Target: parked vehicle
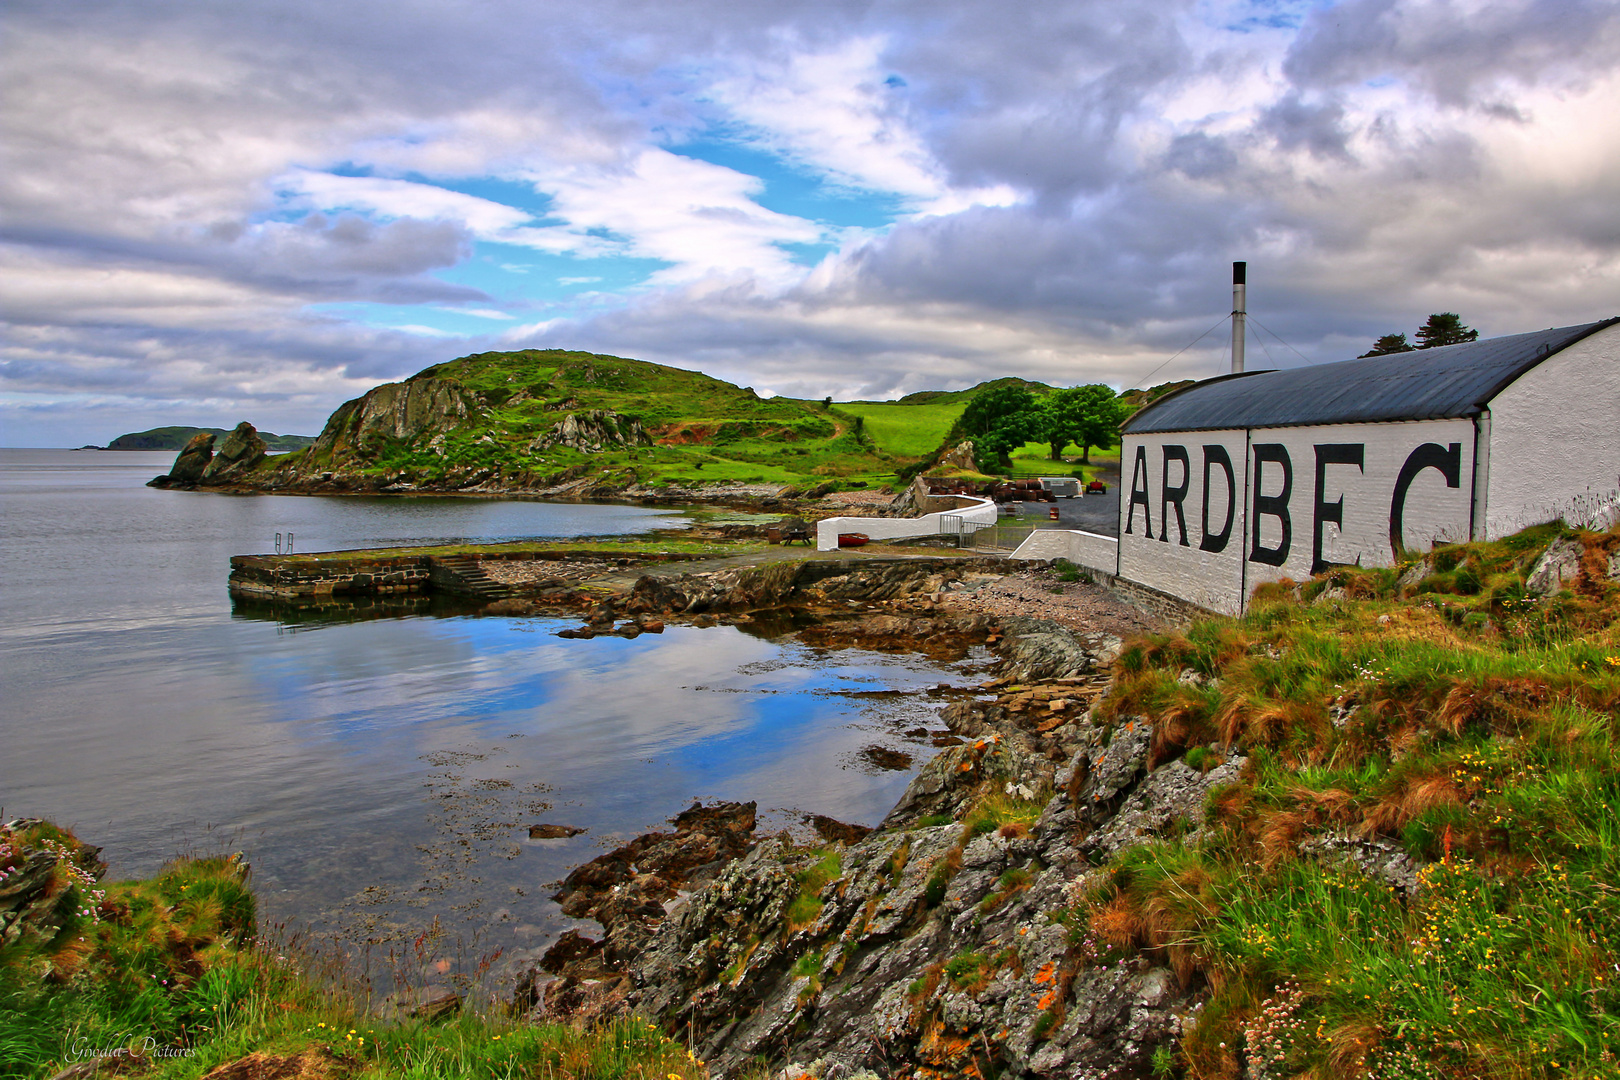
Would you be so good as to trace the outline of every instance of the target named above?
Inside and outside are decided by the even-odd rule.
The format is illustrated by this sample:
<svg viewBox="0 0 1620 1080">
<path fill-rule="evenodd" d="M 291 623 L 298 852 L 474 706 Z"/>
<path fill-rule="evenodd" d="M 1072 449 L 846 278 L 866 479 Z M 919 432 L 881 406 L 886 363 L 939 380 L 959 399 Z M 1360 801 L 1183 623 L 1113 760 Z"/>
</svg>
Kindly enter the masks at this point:
<svg viewBox="0 0 1620 1080">
<path fill-rule="evenodd" d="M 1041 477 L 1040 481 L 1043 487 L 1051 496 L 1070 498 L 1079 497 L 1081 493 L 1079 481 L 1072 477 Z"/>
<path fill-rule="evenodd" d="M 1092 480 L 1087 485 L 1085 490 L 1087 494 L 1106 494 L 1107 490 L 1107 486 L 1099 480 Z"/>
</svg>

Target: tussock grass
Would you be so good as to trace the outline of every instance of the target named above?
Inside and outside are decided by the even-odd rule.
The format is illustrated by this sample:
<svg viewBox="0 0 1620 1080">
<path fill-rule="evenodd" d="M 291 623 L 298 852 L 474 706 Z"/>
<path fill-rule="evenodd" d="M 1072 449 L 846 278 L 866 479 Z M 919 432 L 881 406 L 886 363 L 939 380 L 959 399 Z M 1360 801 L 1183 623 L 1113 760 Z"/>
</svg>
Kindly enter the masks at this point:
<svg viewBox="0 0 1620 1080">
<path fill-rule="evenodd" d="M 591 1031 L 521 1023 L 495 1004 L 465 1009 L 446 1022 L 386 1021 L 366 1016 L 363 993 L 338 964 L 288 943 L 256 937 L 247 867 L 237 858 L 206 857 L 177 859 L 151 880 L 98 886 L 84 871 L 83 851 L 71 834 L 45 825 L 0 838 L 0 873 L 20 867 L 24 850 L 55 844 L 59 854 L 48 893 L 50 915 L 0 943 L 0 1078 L 49 1077 L 68 1065 L 122 1049 L 142 1076 L 188 1080 L 251 1055 L 259 1055 L 258 1074 L 292 1075 L 272 1068 L 279 1059 L 300 1059 L 304 1076 L 337 1075 L 363 1080 L 527 1076 L 701 1080 L 707 1073 L 685 1048 L 645 1022 L 630 1019 Z"/>
<path fill-rule="evenodd" d="M 1560 534 L 1579 540 L 1597 566 L 1620 546 L 1620 534 L 1581 534 L 1545 525 L 1493 544 L 1453 545 L 1432 552 L 1423 574 L 1338 568 L 1306 584 L 1268 586 L 1243 620 L 1214 619 L 1131 644 L 1117 664 L 1115 688 L 1100 708 L 1105 719 L 1147 716 L 1154 725 L 1153 762 L 1207 757 L 1206 744 L 1238 746 L 1249 758 L 1241 780 L 1213 792 L 1198 842 L 1156 842 L 1122 852 L 1106 869 L 1107 881 L 1062 916 L 1082 958 L 1101 963 L 1136 953 L 1171 965 L 1183 984 L 1208 983 L 1212 999 L 1179 1048 L 1177 1067 L 1196 1077 L 1599 1077 L 1620 1073 L 1620 730 L 1620 586 L 1590 572 L 1559 596 L 1527 597 L 1523 578 L 1541 551 Z"/>
</svg>

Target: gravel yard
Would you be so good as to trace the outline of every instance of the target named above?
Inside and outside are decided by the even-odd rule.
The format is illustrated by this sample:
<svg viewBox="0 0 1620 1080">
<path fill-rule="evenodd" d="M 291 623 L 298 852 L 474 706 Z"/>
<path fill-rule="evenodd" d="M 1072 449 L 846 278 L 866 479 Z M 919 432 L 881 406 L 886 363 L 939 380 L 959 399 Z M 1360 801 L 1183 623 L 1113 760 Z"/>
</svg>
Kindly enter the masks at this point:
<svg viewBox="0 0 1620 1080">
<path fill-rule="evenodd" d="M 945 590 L 940 602 L 947 610 L 1003 616 L 1024 615 L 1049 619 L 1082 634 L 1106 634 L 1126 638 L 1164 628 L 1160 619 L 1127 603 L 1100 586 L 1078 582 L 1065 584 L 1050 570 L 1027 570 L 1003 576 L 969 575 L 958 588 Z"/>
<path fill-rule="evenodd" d="M 888 505 L 897 497 L 889 492 L 870 490 L 853 490 L 830 493 L 818 501 L 822 504 L 832 506 Z"/>
<path fill-rule="evenodd" d="M 512 560 L 491 559 L 480 562 L 480 566 L 488 578 L 498 583 L 511 586 L 531 584 L 548 580 L 575 582 L 610 573 L 619 569 L 617 562 L 602 560 L 556 560 L 552 559 Z"/>
</svg>

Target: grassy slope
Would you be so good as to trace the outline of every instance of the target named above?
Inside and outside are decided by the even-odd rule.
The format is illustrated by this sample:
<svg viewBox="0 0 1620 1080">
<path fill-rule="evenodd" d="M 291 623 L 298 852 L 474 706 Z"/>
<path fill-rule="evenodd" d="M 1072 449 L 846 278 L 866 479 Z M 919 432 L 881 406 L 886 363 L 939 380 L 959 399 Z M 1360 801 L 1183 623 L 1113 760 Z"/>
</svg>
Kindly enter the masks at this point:
<svg viewBox="0 0 1620 1080">
<path fill-rule="evenodd" d="M 761 399 L 751 391 L 698 373 L 631 359 L 557 350 L 478 354 L 431 367 L 415 376 L 452 379 L 474 391 L 486 410 L 479 420 L 449 434 L 441 456 L 420 439 L 414 445 L 382 441 L 368 447 L 361 471 L 438 479 L 450 468 L 492 468 L 507 474 L 553 475 L 572 468 L 611 474 L 620 482 L 691 484 L 723 481 L 780 483 L 806 487 L 826 482 L 853 485 L 889 483 L 899 471 L 938 450 L 967 403 L 982 387 L 1013 381 L 1044 393 L 1043 385 L 1009 378 L 962 391 L 918 393 L 898 401 L 834 404 L 786 398 Z M 559 447 L 532 453 L 527 446 L 569 413 L 602 408 L 640 420 L 656 445 L 586 454 Z M 1044 445 L 1030 444 L 1015 460 L 1016 475 L 1051 474 Z M 288 457 L 265 468 L 288 468 L 301 459 Z M 345 463 L 322 460 L 323 468 Z"/>
<path fill-rule="evenodd" d="M 1126 853 L 1109 867 L 1107 883 L 1064 916 L 1083 962 L 1111 962 L 1141 950 L 1170 960 L 1185 979 L 1207 979 L 1215 993 L 1175 1066 L 1189 1076 L 1237 1078 L 1240 1053 L 1263 1057 L 1265 1076 L 1487 1077 L 1616 1076 L 1620 1069 L 1620 734 L 1620 584 L 1604 581 L 1603 568 L 1620 535 L 1584 536 L 1594 576 L 1575 592 L 1539 600 L 1524 595 L 1523 572 L 1558 528 L 1545 525 L 1499 543 L 1440 548 L 1427 579 L 1401 590 L 1394 570 L 1335 570 L 1294 593 L 1289 586 L 1268 586 L 1246 619 L 1215 619 L 1131 646 L 1121 658 L 1106 711 L 1118 720 L 1144 714 L 1155 720 L 1154 760 L 1212 767 L 1220 744 L 1237 744 L 1251 757 L 1244 780 L 1212 795 L 1204 838 L 1190 843 L 1168 836 Z M 1390 842 L 1416 862 L 1419 885 L 1413 897 L 1337 858 L 1301 857 L 1300 845 L 1323 836 Z"/>
<path fill-rule="evenodd" d="M 488 410 L 483 420 L 451 432 L 442 457 L 423 445 L 374 445 L 368 469 L 380 472 L 404 471 L 427 477 L 441 476 L 448 464 L 548 475 L 576 467 L 651 484 L 729 481 L 810 484 L 839 479 L 872 481 L 889 477 L 904 460 L 868 439 L 860 438 L 819 403 L 786 398 L 762 399 L 749 390 L 697 373 L 629 359 L 573 352 L 533 351 L 479 354 L 429 368 L 418 375 L 454 379 L 475 392 Z M 559 447 L 532 454 L 526 447 L 569 413 L 603 408 L 640 420 L 657 445 L 586 454 Z M 479 443 L 487 435 L 494 445 Z"/>
<path fill-rule="evenodd" d="M 253 939 L 254 907 L 245 866 L 234 858 L 177 859 L 151 880 L 94 887 L 69 869 L 77 842 L 70 834 L 45 824 L 0 839 L 0 873 L 17 862 L 14 849 L 47 840 L 64 845 L 52 894 L 71 911 L 55 935 L 25 934 L 0 946 L 0 1078 L 48 1077 L 92 1051 L 122 1047 L 190 1050 L 189 1056 L 149 1054 L 139 1076 L 189 1080 L 250 1054 L 305 1059 L 300 1076 L 343 1076 L 360 1080 L 539 1076 L 650 1080 L 703 1080 L 705 1070 L 679 1045 L 645 1023 L 630 1020 L 583 1034 L 567 1027 L 515 1024 L 498 1007 L 468 1011 L 436 1025 L 417 1020 L 385 1023 L 364 1017 L 363 988 L 339 976 L 340 965 L 287 945 Z M 423 934 L 407 952 L 420 973 L 439 962 L 436 938 Z M 292 1075 L 263 1063 L 232 1075 Z M 478 973 L 451 972 L 452 982 Z"/>
</svg>

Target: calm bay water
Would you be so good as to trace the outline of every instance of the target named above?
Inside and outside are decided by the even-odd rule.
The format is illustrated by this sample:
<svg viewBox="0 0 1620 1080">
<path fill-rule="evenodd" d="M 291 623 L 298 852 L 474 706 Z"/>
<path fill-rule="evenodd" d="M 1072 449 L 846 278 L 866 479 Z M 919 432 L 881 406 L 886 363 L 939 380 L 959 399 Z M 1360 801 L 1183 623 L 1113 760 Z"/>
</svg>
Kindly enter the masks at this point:
<svg viewBox="0 0 1620 1080">
<path fill-rule="evenodd" d="M 245 850 L 268 918 L 363 936 L 395 936 L 439 916 L 449 928 L 506 948 L 509 962 L 533 955 L 568 922 L 545 897 L 566 870 L 700 799 L 757 800 L 774 825 L 803 810 L 871 824 L 884 815 L 913 773 L 864 768 L 858 751 L 874 743 L 913 752 L 919 765 L 931 751 L 903 731 L 938 722 L 927 700 L 892 693 L 968 678 L 915 657 L 812 650 L 759 629 L 671 627 L 664 635 L 574 641 L 555 638 L 558 620 L 454 615 L 295 625 L 234 614 L 226 588 L 229 555 L 271 550 L 274 532 L 295 532 L 300 552 L 414 543 L 634 533 L 686 522 L 680 514 L 634 507 L 454 499 L 349 499 L 161 492 L 142 486 L 172 463 L 173 454 L 0 450 L 0 812 L 54 819 L 104 847 L 115 876 L 140 876 L 185 848 Z M 587 828 L 572 840 L 528 841 L 527 825 L 541 820 Z"/>
</svg>

